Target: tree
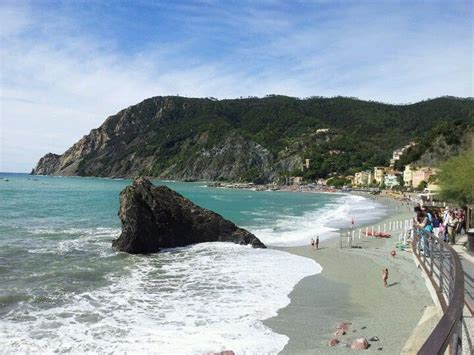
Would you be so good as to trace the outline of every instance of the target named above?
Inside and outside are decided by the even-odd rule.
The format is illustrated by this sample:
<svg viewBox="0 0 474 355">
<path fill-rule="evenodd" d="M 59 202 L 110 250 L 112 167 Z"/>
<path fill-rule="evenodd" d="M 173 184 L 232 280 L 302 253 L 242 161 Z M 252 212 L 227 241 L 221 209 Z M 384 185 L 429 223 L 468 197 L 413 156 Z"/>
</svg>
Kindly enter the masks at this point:
<svg viewBox="0 0 474 355">
<path fill-rule="evenodd" d="M 438 175 L 431 175 L 430 177 L 429 175 L 428 182 L 429 183 L 437 183 L 438 181 Z"/>
<path fill-rule="evenodd" d="M 249 169 L 241 176 L 241 180 L 254 183 L 255 184 L 265 184 L 267 181 L 262 171 L 258 170 L 258 169 L 253 167 Z"/>
<path fill-rule="evenodd" d="M 327 181 L 327 185 L 332 186 L 336 188 L 340 188 L 344 186 L 350 185 L 351 181 L 350 180 L 343 177 L 333 177 Z"/>
<path fill-rule="evenodd" d="M 417 187 L 417 190 L 422 191 L 427 187 L 428 183 L 426 181 L 422 180 Z"/>
<path fill-rule="evenodd" d="M 472 147 L 471 149 L 457 156 L 451 158 L 441 165 L 441 171 L 439 175 L 439 183 L 441 190 L 440 197 L 445 200 L 457 202 L 461 204 L 470 204 L 474 203 L 474 150 Z"/>
<path fill-rule="evenodd" d="M 405 183 L 404 179 L 402 174 L 398 175 L 397 176 L 397 180 L 399 184 L 398 186 L 400 187 L 404 187 Z"/>
</svg>

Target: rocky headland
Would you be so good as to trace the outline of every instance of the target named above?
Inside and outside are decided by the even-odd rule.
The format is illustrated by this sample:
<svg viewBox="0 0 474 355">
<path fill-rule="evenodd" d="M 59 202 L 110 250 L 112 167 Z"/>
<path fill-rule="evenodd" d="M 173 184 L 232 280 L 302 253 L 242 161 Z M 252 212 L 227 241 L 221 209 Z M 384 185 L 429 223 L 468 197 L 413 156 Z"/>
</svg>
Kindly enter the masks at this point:
<svg viewBox="0 0 474 355">
<path fill-rule="evenodd" d="M 113 246 L 122 251 L 134 254 L 151 253 L 159 252 L 161 248 L 180 247 L 196 243 L 211 242 L 231 242 L 243 245 L 251 245 L 258 248 L 265 248 L 264 244 L 250 232 L 238 227 L 218 214 L 206 209 L 199 207 L 181 195 L 165 186 L 155 186 L 148 180 L 144 178 L 138 178 L 120 193 L 120 205 L 119 214 L 122 224 L 122 232 L 118 239 L 113 241 Z"/>
<path fill-rule="evenodd" d="M 388 162 L 394 150 L 412 141 L 418 142 L 417 151 L 409 155 L 414 162 L 436 141 L 433 137 L 441 136 L 447 147 L 442 150 L 454 155 L 462 141 L 455 139 L 473 125 L 470 118 L 473 112 L 474 100 L 444 97 L 408 105 L 392 105 L 341 97 L 328 98 L 314 97 L 303 99 L 271 95 L 266 97 L 228 100 L 219 100 L 211 98 L 157 97 L 150 98 L 108 117 L 101 126 L 92 130 L 61 155 L 49 153 L 39 160 L 31 174 L 46 175 L 112 177 L 150 176 L 162 179 L 249 182 L 260 183 L 284 181 L 285 177 L 302 175 L 308 179 L 347 173 Z"/>
</svg>

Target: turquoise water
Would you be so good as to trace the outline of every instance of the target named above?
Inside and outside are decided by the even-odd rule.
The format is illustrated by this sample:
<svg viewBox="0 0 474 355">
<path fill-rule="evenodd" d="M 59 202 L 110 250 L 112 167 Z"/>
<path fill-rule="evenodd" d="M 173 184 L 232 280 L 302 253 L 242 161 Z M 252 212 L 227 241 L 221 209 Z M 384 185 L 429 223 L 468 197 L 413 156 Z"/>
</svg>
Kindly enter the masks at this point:
<svg viewBox="0 0 474 355">
<path fill-rule="evenodd" d="M 131 181 L 90 178 L 32 176 L 24 174 L 0 174 L 0 348 L 10 351 L 183 351 L 187 353 L 219 351 L 230 347 L 236 351 L 278 352 L 285 344 L 288 337 L 273 332 L 261 323 L 289 302 L 288 293 L 301 278 L 321 271 L 319 265 L 309 260 L 273 250 L 258 250 L 226 243 L 211 243 L 172 250 L 151 256 L 131 256 L 111 249 L 111 241 L 120 234 L 120 221 L 118 217 L 119 193 Z M 201 206 L 213 210 L 254 233 L 267 245 L 303 245 L 317 233 L 323 238 L 355 216 L 360 219 L 377 217 L 378 207 L 357 196 L 236 190 L 209 188 L 204 184 L 155 181 L 155 184 L 165 184 Z"/>
</svg>

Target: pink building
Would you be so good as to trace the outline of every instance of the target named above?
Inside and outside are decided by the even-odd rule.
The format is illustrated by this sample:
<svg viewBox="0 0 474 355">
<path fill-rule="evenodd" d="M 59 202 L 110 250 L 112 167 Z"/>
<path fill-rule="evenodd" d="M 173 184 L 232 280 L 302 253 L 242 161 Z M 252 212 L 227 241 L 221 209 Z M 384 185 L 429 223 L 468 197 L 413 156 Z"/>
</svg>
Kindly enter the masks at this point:
<svg viewBox="0 0 474 355">
<path fill-rule="evenodd" d="M 435 174 L 435 173 L 432 168 L 424 167 L 412 172 L 412 186 L 416 188 L 423 181 L 428 182 L 429 177 Z"/>
</svg>

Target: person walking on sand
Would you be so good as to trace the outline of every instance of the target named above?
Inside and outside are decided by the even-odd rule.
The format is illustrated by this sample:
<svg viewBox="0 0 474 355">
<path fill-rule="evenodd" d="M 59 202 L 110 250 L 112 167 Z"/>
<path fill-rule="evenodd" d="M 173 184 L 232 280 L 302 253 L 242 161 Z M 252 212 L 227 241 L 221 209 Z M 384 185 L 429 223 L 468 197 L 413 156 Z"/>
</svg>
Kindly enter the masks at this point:
<svg viewBox="0 0 474 355">
<path fill-rule="evenodd" d="M 319 248 L 319 236 L 316 236 L 316 240 L 315 244 L 317 251 Z"/>
<path fill-rule="evenodd" d="M 387 287 L 388 274 L 388 270 L 386 267 L 383 271 L 382 280 L 383 278 L 384 287 Z"/>
</svg>

